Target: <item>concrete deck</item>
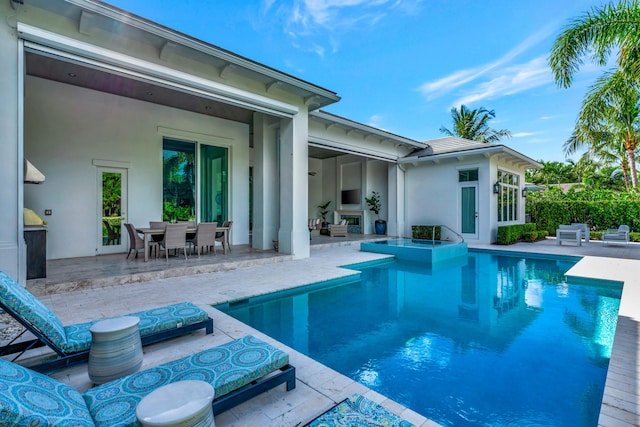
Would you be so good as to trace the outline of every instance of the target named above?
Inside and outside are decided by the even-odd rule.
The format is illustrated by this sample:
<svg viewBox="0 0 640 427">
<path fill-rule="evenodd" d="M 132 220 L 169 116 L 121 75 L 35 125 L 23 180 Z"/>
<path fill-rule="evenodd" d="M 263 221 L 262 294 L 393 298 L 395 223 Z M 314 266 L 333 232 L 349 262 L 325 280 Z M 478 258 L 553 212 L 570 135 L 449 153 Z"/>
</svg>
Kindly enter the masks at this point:
<svg viewBox="0 0 640 427">
<path fill-rule="evenodd" d="M 190 272 L 186 274 L 125 282 L 114 280 L 111 286 L 105 277 L 98 278 L 96 286 L 87 278 L 80 284 L 76 282 L 61 283 L 57 286 L 35 282 L 27 286 L 67 324 L 126 313 L 180 301 L 192 301 L 207 311 L 214 320 L 215 334 L 206 336 L 201 332 L 145 348 L 144 369 L 251 333 L 288 351 L 297 370 L 298 386 L 289 393 L 281 386 L 216 417 L 217 426 L 296 426 L 305 424 L 356 391 L 419 426 L 433 426 L 437 424 L 385 397 L 324 366 L 222 313 L 212 308 L 212 304 L 258 295 L 353 274 L 338 266 L 352 263 L 384 258 L 384 254 L 360 253 L 358 244 L 348 244 L 345 239 L 336 246 L 327 244 L 314 246 L 309 259 L 296 260 L 273 253 L 254 264 L 247 260 L 239 260 L 236 266 L 232 264 L 234 256 L 242 256 L 243 251 L 235 246 L 225 262 L 229 262 L 228 268 L 203 272 Z M 556 246 L 554 238 L 532 244 L 523 243 L 509 246 L 479 245 L 473 247 L 496 250 L 587 256 L 568 272 L 572 275 L 623 281 L 625 284 L 599 424 L 606 427 L 640 425 L 639 396 L 638 325 L 640 314 L 640 245 L 607 246 L 595 241 L 583 246 Z M 51 375 L 83 390 L 91 386 L 84 364 Z M 159 276 L 168 274 L 160 271 Z"/>
</svg>

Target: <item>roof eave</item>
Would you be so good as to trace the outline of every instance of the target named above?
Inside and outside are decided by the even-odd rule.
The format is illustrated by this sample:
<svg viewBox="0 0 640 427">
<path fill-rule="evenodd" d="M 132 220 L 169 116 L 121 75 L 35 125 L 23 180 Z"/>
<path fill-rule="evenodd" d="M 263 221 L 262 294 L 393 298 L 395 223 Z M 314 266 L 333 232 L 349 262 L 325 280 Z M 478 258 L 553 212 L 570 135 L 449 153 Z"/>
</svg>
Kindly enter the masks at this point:
<svg viewBox="0 0 640 427">
<path fill-rule="evenodd" d="M 510 148 L 503 145 L 493 145 L 488 147 L 462 150 L 427 156 L 413 156 L 401 159 L 397 162 L 402 164 L 409 163 L 415 163 L 429 161 L 434 161 L 472 155 L 488 155 L 502 153 L 506 153 L 519 159 L 529 165 L 527 169 L 539 169 L 543 167 L 540 163 Z"/>
<path fill-rule="evenodd" d="M 173 42 L 206 54 L 270 78 L 277 82 L 297 88 L 312 94 L 306 98 L 304 102 L 316 109 L 338 102 L 341 98 L 334 92 L 277 70 L 216 46 L 126 11 L 101 1 L 93 0 L 63 0 L 80 8 L 106 17 Z"/>
<path fill-rule="evenodd" d="M 399 143 L 410 147 L 423 149 L 429 147 L 425 143 L 398 135 L 367 125 L 321 110 L 308 113 L 312 119 L 314 117 L 324 120 L 329 121 L 342 126 L 360 131 L 366 134 L 371 134 L 383 139 L 384 140 L 388 140 L 395 143 Z"/>
</svg>

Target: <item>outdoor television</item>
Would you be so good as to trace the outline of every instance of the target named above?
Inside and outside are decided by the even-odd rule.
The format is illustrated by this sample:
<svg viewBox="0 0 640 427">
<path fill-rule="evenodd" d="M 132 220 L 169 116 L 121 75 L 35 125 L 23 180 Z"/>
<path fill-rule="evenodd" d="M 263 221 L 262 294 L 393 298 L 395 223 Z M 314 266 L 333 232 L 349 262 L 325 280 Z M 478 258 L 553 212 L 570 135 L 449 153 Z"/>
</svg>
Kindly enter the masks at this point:
<svg viewBox="0 0 640 427">
<path fill-rule="evenodd" d="M 360 190 L 358 189 L 355 189 L 351 190 L 343 190 L 341 193 L 341 203 L 344 204 L 360 204 Z"/>
</svg>

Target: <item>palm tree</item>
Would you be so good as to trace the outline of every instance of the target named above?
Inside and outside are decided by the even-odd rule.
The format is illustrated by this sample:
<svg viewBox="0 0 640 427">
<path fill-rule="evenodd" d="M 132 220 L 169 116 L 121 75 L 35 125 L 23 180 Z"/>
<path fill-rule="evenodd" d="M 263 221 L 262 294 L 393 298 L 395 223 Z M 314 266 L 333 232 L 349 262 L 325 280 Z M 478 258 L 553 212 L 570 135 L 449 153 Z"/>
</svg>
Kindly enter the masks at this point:
<svg viewBox="0 0 640 427">
<path fill-rule="evenodd" d="M 619 70 L 602 75 L 590 89 L 583 102 L 576 124 L 573 136 L 565 144 L 565 151 L 573 150 L 582 144 L 586 144 L 596 149 L 605 145 L 615 147 L 618 143 L 623 146 L 627 156 L 632 187 L 637 189 L 638 183 L 636 168 L 635 151 L 638 146 L 640 129 L 640 89 L 636 83 L 628 77 L 626 73 Z"/>
<path fill-rule="evenodd" d="M 598 8 L 594 8 L 589 12 L 571 22 L 554 42 L 549 60 L 549 64 L 553 72 L 556 83 L 562 87 L 570 87 L 575 74 L 583 63 L 583 57 L 590 56 L 592 61 L 598 65 L 605 66 L 612 50 L 618 49 L 618 67 L 636 82 L 640 81 L 640 5 L 638 0 L 622 0 L 617 5 L 611 4 Z"/>
<path fill-rule="evenodd" d="M 511 133 L 507 129 L 497 130 L 493 129 L 488 126 L 488 122 L 495 117 L 495 111 L 486 109 L 482 107 L 472 110 L 461 104 L 459 111 L 456 107 L 451 108 L 451 112 L 453 123 L 453 130 L 450 130 L 444 126 L 440 127 L 440 132 L 451 136 L 455 136 L 485 143 L 492 143 L 497 142 L 504 137 L 511 137 Z"/>
</svg>

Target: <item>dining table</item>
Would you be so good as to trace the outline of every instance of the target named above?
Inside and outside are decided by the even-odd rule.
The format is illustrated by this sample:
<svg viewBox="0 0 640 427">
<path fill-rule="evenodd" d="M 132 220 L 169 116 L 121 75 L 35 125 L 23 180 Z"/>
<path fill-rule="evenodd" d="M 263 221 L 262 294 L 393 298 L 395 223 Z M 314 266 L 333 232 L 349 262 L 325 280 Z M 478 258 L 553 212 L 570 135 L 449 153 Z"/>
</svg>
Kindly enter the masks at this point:
<svg viewBox="0 0 640 427">
<path fill-rule="evenodd" d="M 152 237 L 150 236 L 163 236 L 165 232 L 164 228 L 148 228 L 136 227 L 136 232 L 137 232 L 143 235 L 144 245 L 144 261 L 147 262 L 149 257 L 149 242 Z M 229 245 L 229 240 L 228 236 L 230 227 L 218 226 L 216 229 L 216 233 L 221 232 L 223 233 L 223 251 L 226 255 Z M 187 227 L 187 235 L 191 234 L 192 235 L 196 234 L 197 228 L 195 227 Z"/>
</svg>

